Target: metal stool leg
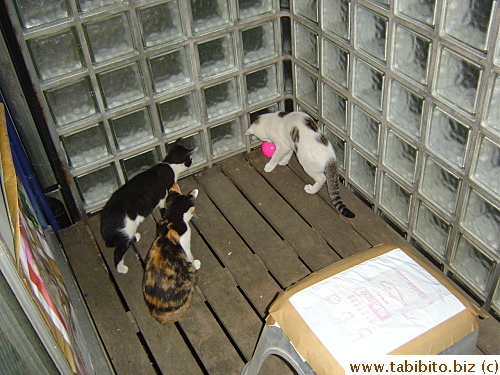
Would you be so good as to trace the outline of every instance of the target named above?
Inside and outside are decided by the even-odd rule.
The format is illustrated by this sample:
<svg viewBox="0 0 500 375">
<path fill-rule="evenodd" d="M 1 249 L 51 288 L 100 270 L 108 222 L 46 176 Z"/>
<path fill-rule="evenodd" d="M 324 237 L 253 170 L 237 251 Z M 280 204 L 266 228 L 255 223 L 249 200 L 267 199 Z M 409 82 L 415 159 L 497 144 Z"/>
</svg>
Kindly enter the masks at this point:
<svg viewBox="0 0 500 375">
<path fill-rule="evenodd" d="M 291 365 L 299 375 L 316 375 L 308 363 L 304 362 L 280 327 L 269 325 L 265 325 L 259 340 L 252 358 L 245 366 L 242 371 L 241 375 L 257 375 L 265 359 L 270 355 L 276 355 L 281 357 Z"/>
</svg>

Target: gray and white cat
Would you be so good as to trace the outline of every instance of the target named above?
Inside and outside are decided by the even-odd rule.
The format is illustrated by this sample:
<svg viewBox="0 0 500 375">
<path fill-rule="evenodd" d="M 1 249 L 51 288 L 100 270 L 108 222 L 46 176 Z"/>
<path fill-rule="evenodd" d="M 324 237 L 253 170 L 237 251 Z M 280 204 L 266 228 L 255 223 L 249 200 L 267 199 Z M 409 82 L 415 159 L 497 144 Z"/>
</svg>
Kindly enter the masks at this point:
<svg viewBox="0 0 500 375">
<path fill-rule="evenodd" d="M 277 112 L 260 115 L 247 130 L 245 135 L 254 135 L 262 141 L 274 142 L 276 149 L 274 154 L 264 168 L 265 172 L 270 172 L 278 165 L 286 165 L 290 160 L 295 150 L 298 160 L 307 174 L 315 180 L 315 185 L 307 184 L 303 189 L 310 194 L 314 194 L 318 192 L 326 181 L 329 195 L 335 207 L 346 217 L 351 218 L 355 216 L 344 204 L 339 193 L 339 172 L 334 149 L 326 137 L 319 129 L 315 121 L 307 113 L 297 112 Z"/>
</svg>

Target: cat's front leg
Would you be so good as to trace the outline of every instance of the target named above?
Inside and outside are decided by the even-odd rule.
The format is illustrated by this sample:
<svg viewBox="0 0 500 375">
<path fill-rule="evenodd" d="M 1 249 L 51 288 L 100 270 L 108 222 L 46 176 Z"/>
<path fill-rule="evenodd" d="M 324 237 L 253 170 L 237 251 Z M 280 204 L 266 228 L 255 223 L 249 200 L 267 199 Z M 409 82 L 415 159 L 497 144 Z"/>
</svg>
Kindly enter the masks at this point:
<svg viewBox="0 0 500 375">
<path fill-rule="evenodd" d="M 197 259 L 192 262 L 192 263 L 195 268 L 195 270 L 199 270 L 201 266 L 201 264 L 200 260 L 197 260 Z"/>
<path fill-rule="evenodd" d="M 271 172 L 285 156 L 288 153 L 289 149 L 282 146 L 276 145 L 276 149 L 269 162 L 265 165 L 264 170 L 266 172 Z"/>
</svg>

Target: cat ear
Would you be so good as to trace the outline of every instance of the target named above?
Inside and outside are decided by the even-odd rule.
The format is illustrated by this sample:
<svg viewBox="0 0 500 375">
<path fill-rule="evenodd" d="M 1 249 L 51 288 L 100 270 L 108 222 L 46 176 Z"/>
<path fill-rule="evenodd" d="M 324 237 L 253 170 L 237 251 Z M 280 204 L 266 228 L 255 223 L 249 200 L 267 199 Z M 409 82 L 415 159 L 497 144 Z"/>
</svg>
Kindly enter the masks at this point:
<svg viewBox="0 0 500 375">
<path fill-rule="evenodd" d="M 192 149 L 188 152 L 191 157 L 196 151 L 197 151 L 198 147 L 196 147 Z"/>
<path fill-rule="evenodd" d="M 247 130 L 245 133 L 245 135 L 253 135 L 254 133 L 254 128 L 252 124 Z"/>
<path fill-rule="evenodd" d="M 174 191 L 180 194 L 181 194 L 181 191 L 179 185 L 176 183 L 174 183 L 169 190 L 170 191 Z"/>
</svg>

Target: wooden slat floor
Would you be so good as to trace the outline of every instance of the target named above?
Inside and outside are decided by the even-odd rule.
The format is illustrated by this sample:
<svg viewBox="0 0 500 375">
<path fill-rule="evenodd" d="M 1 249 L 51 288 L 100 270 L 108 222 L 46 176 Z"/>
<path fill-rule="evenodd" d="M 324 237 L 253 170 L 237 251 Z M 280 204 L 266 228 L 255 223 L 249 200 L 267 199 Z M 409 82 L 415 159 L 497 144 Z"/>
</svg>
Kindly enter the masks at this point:
<svg viewBox="0 0 500 375">
<path fill-rule="evenodd" d="M 80 222 L 59 232 L 67 256 L 95 325 L 117 374 L 178 374 L 189 375 L 206 374 L 237 375 L 252 355 L 266 316 L 266 310 L 278 292 L 312 272 L 382 242 L 409 247 L 407 242 L 348 190 L 341 185 L 341 193 L 347 206 L 357 214 L 355 219 L 346 219 L 333 209 L 324 187 L 317 195 L 306 194 L 302 188 L 309 179 L 294 158 L 286 167 L 279 166 L 271 173 L 262 172 L 266 160 L 258 150 L 248 154 L 235 157 L 202 172 L 178 181 L 184 193 L 196 188 L 200 191 L 196 204 L 196 216 L 192 222 L 192 250 L 195 258 L 201 260 L 197 291 L 189 311 L 178 323 L 162 326 L 151 317 L 143 301 L 141 289 L 144 259 L 155 234 L 155 212 L 139 229 L 143 237 L 127 254 L 125 259 L 130 271 L 125 275 L 117 274 L 113 266 L 113 251 L 104 245 L 99 230 L 99 216 L 91 217 L 87 223 Z M 499 327 L 489 319 L 491 328 L 481 331 L 478 353 L 498 354 L 498 344 L 488 336 Z M 269 357 L 260 374 L 285 375 L 294 374 L 278 357 Z"/>
</svg>

